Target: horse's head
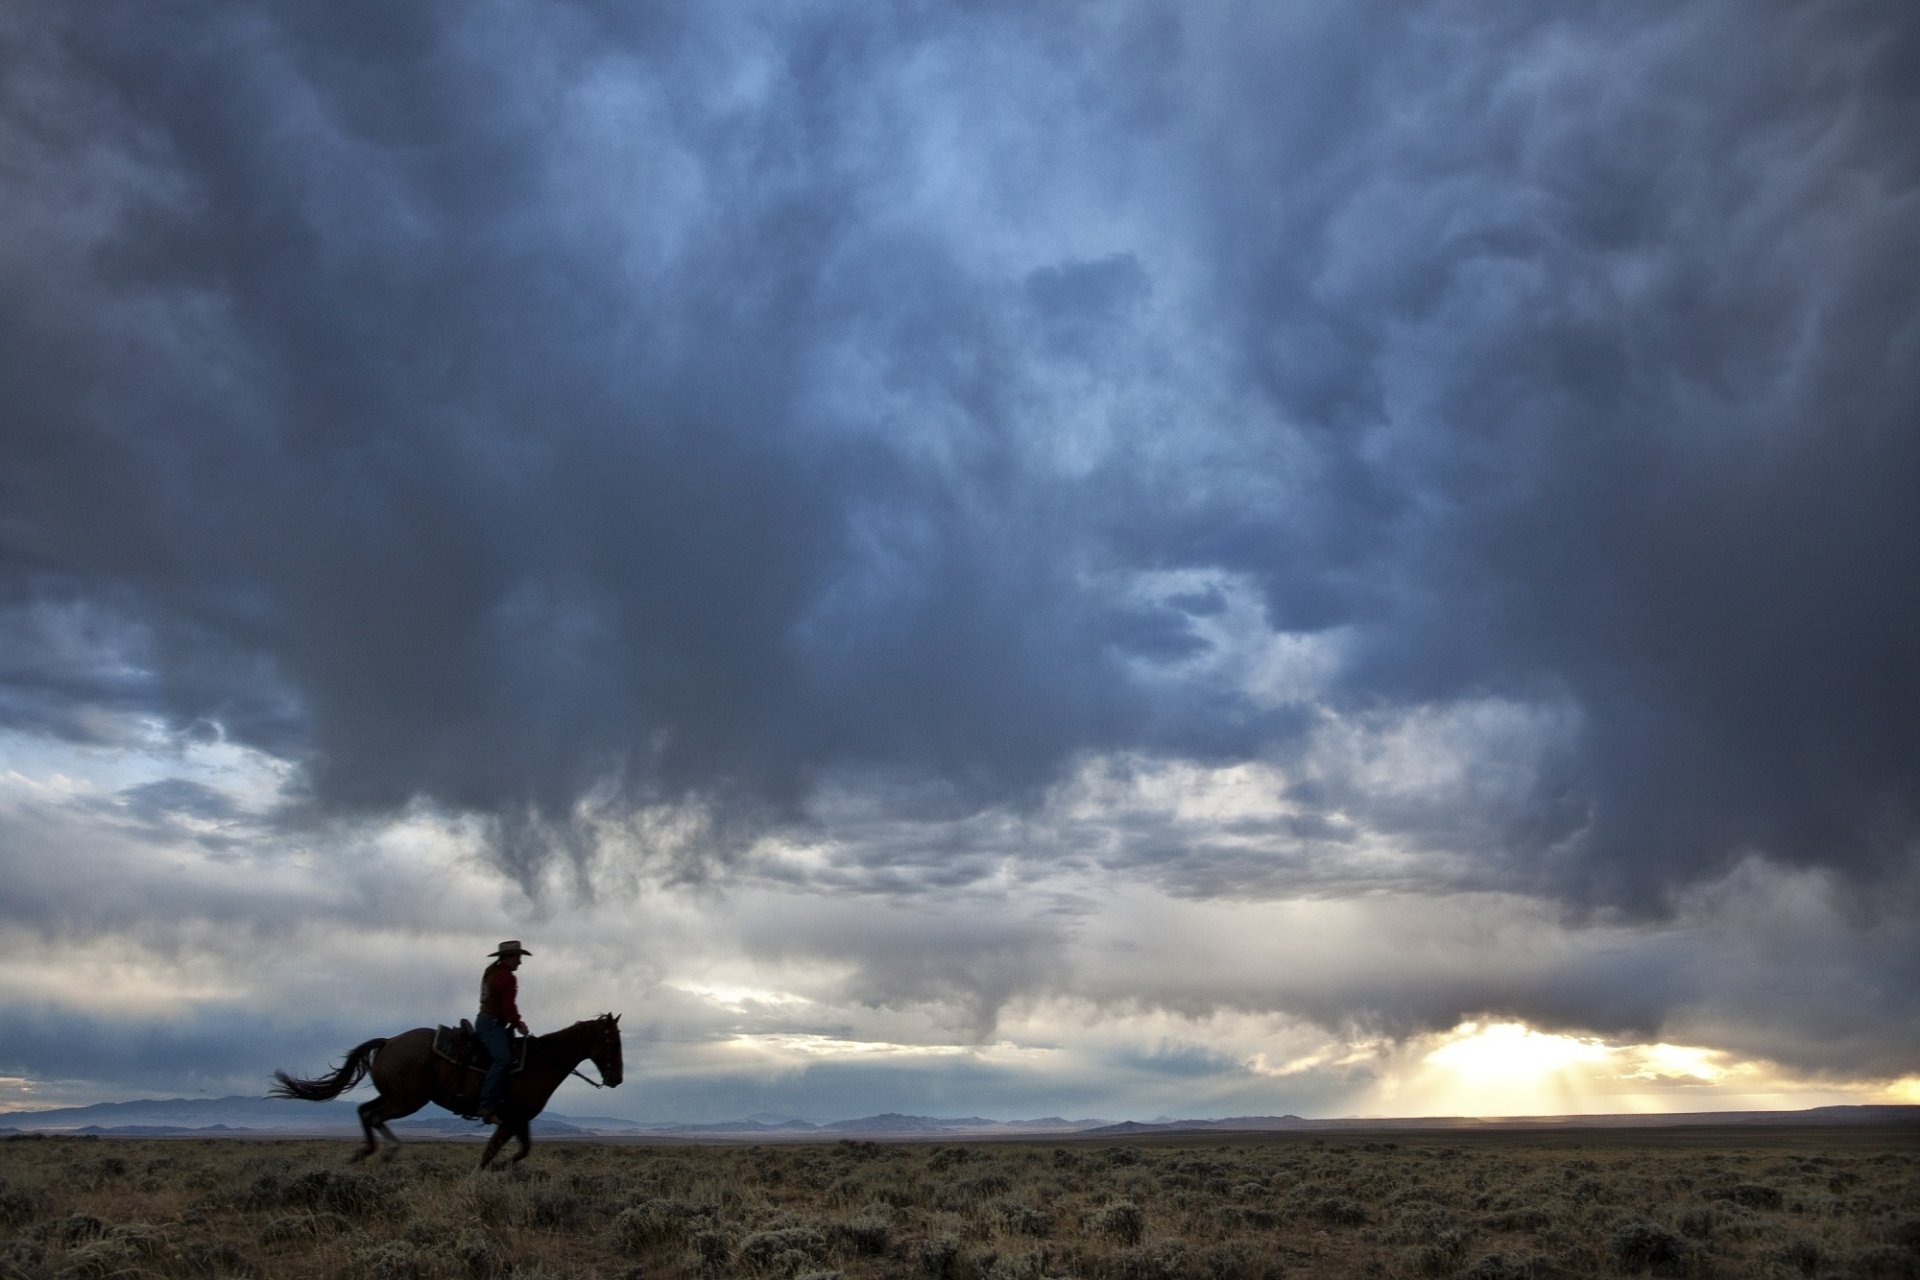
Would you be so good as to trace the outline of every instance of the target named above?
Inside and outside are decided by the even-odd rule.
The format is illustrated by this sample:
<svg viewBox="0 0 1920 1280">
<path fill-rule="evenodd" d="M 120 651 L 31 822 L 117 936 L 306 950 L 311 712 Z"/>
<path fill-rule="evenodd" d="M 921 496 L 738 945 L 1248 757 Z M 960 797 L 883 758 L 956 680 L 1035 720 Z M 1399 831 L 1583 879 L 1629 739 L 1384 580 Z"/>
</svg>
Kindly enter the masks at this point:
<svg viewBox="0 0 1920 1280">
<path fill-rule="evenodd" d="M 618 1015 L 608 1013 L 591 1020 L 592 1037 L 589 1042 L 588 1056 L 598 1070 L 605 1085 L 609 1087 L 620 1085 L 623 1078 L 623 1061 Z"/>
</svg>

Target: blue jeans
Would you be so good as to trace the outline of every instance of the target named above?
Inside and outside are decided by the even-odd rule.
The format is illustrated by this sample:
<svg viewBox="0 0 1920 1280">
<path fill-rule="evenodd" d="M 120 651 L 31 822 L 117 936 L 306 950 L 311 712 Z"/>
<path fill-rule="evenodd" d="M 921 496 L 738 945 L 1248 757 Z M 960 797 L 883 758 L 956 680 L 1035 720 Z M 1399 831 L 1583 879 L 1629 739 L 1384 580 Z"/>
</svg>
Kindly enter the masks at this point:
<svg viewBox="0 0 1920 1280">
<path fill-rule="evenodd" d="M 512 1036 L 510 1028 L 498 1018 L 489 1014 L 481 1014 L 476 1018 L 474 1026 L 476 1036 L 493 1060 L 485 1077 L 481 1094 L 480 1105 L 483 1111 L 497 1106 L 504 1098 L 512 1050 Z"/>
</svg>

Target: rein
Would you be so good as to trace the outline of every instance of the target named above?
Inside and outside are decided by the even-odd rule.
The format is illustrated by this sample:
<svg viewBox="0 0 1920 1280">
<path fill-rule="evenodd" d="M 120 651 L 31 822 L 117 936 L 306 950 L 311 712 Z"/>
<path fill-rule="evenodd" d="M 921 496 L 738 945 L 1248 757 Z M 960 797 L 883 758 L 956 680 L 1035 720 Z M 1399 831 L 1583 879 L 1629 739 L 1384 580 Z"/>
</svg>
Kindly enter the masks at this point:
<svg viewBox="0 0 1920 1280">
<path fill-rule="evenodd" d="M 594 1080 L 586 1076 L 576 1067 L 571 1070 L 570 1074 L 579 1078 L 597 1089 L 608 1087 L 603 1082 Z"/>
</svg>

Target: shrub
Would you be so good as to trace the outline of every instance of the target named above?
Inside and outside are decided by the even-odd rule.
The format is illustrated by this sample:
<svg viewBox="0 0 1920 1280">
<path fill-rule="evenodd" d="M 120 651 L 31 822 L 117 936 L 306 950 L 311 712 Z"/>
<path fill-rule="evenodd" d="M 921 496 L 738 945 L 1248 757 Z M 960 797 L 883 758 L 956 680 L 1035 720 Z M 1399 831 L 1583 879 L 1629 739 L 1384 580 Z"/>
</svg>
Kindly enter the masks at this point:
<svg viewBox="0 0 1920 1280">
<path fill-rule="evenodd" d="M 573 1230 L 584 1222 L 586 1205 L 579 1196 L 569 1191 L 544 1187 L 533 1187 L 528 1190 L 516 1207 L 515 1219 L 519 1224 L 540 1230 L 559 1231 Z"/>
<path fill-rule="evenodd" d="M 68 1249 L 63 1267 L 55 1274 L 58 1280 L 96 1280 L 100 1278 L 151 1274 L 146 1265 L 165 1252 L 167 1243 L 164 1236 L 144 1223 L 108 1228 L 105 1235 L 87 1240 Z"/>
<path fill-rule="evenodd" d="M 1165 1240 L 1132 1249 L 1118 1259 L 1118 1273 L 1127 1280 L 1181 1280 L 1189 1274 L 1191 1261 L 1185 1242 L 1178 1240 Z"/>
<path fill-rule="evenodd" d="M 71 1246 L 104 1237 L 109 1231 L 107 1224 L 90 1215 L 76 1213 L 61 1219 L 41 1224 L 34 1230 L 34 1238 Z"/>
<path fill-rule="evenodd" d="M 1752 1183 L 1743 1183 L 1709 1192 L 1709 1198 L 1727 1201 L 1755 1210 L 1777 1210 L 1783 1207 L 1784 1195 L 1778 1188 Z"/>
<path fill-rule="evenodd" d="M 1693 1257 L 1695 1246 L 1684 1237 L 1654 1223 L 1643 1220 L 1628 1220 L 1616 1225 L 1610 1238 L 1610 1251 L 1624 1269 L 1636 1272 L 1649 1271 L 1658 1276 L 1680 1276 L 1686 1274 Z"/>
<path fill-rule="evenodd" d="M 1365 1224 L 1369 1216 L 1365 1206 L 1356 1200 L 1344 1197 L 1333 1197 L 1322 1200 L 1315 1206 L 1314 1213 L 1320 1220 L 1334 1225 L 1351 1226 Z"/>
<path fill-rule="evenodd" d="M 971 1194 L 983 1198 L 1006 1193 L 1012 1186 L 1011 1180 L 1000 1173 L 989 1173 L 970 1180 L 963 1184 Z"/>
<path fill-rule="evenodd" d="M 1920 1258 L 1913 1252 L 1895 1245 L 1881 1244 L 1866 1247 L 1855 1251 L 1847 1256 L 1842 1274 L 1862 1280 L 1920 1280 Z"/>
<path fill-rule="evenodd" d="M 102 1239 L 87 1242 L 70 1249 L 65 1256 L 65 1263 L 54 1274 L 56 1280 L 104 1280 L 108 1277 L 140 1274 L 137 1270 L 141 1257 L 120 1240 Z"/>
<path fill-rule="evenodd" d="M 631 1253 L 653 1245 L 673 1243 L 690 1238 L 695 1227 L 712 1216 L 711 1207 L 691 1205 L 674 1199 L 656 1198 L 622 1211 L 614 1218 L 613 1233 L 616 1244 Z"/>
<path fill-rule="evenodd" d="M 858 1256 L 878 1256 L 885 1253 L 891 1240 L 892 1226 L 885 1218 L 871 1214 L 863 1214 L 833 1227 L 831 1233 L 834 1240 Z"/>
<path fill-rule="evenodd" d="M 1529 1258 L 1512 1258 L 1499 1254 L 1485 1255 L 1459 1273 L 1460 1280 L 1530 1280 L 1540 1270 L 1534 1260 Z"/>
<path fill-rule="evenodd" d="M 373 1280 L 431 1280 L 435 1270 L 432 1255 L 406 1240 L 394 1239 L 375 1242 L 352 1251 L 351 1260 L 356 1272 Z"/>
<path fill-rule="evenodd" d="M 398 1200 L 396 1180 L 362 1172 L 323 1168 L 315 1168 L 290 1174 L 275 1169 L 261 1174 L 242 1196 L 243 1207 L 254 1209 L 297 1208 L 336 1213 L 351 1218 L 389 1214 Z"/>
<path fill-rule="evenodd" d="M 250 1272 L 254 1269 L 241 1251 L 229 1242 L 192 1242 L 181 1249 L 176 1274 L 185 1278 L 214 1277 Z"/>
<path fill-rule="evenodd" d="M 1466 1231 L 1439 1205 L 1429 1202 L 1414 1202 L 1403 1209 L 1396 1218 L 1389 1238 L 1395 1243 L 1419 1246 L 1418 1260 L 1421 1270 L 1430 1276 L 1450 1272 L 1458 1266 L 1464 1254 Z"/>
<path fill-rule="evenodd" d="M 1186 1274 L 1201 1277 L 1232 1277 L 1236 1280 L 1280 1280 L 1288 1274 L 1287 1266 L 1267 1248 L 1243 1241 L 1230 1241 L 1198 1247 L 1192 1251 Z"/>
<path fill-rule="evenodd" d="M 351 1225 L 345 1217 L 336 1213 L 322 1212 L 281 1215 L 270 1220 L 262 1230 L 262 1237 L 269 1242 L 278 1242 L 343 1233 L 351 1230 Z"/>
<path fill-rule="evenodd" d="M 1009 1202 L 1001 1206 L 1001 1221 L 1006 1230 L 1018 1234 L 1036 1237 L 1045 1237 L 1051 1233 L 1053 1225 L 1050 1215 L 1032 1206 L 1018 1202 Z"/>
<path fill-rule="evenodd" d="M 75 1185 L 89 1189 L 98 1189 L 112 1182 L 127 1177 L 129 1170 L 128 1162 L 121 1156 L 104 1156 L 85 1165 L 76 1166 L 67 1173 L 67 1180 Z"/>
<path fill-rule="evenodd" d="M 1577 1204 L 1603 1203 L 1610 1199 L 1612 1190 L 1607 1183 L 1597 1178 L 1588 1177 L 1577 1180 L 1568 1188 L 1567 1197 Z"/>
<path fill-rule="evenodd" d="M 4 1250 L 0 1250 L 0 1276 L 30 1275 L 35 1276 L 42 1274 L 42 1266 L 45 1256 L 44 1245 L 30 1239 L 16 1239 L 8 1244 Z"/>
<path fill-rule="evenodd" d="M 513 1268 L 505 1247 L 487 1232 L 475 1228 L 460 1232 L 445 1250 L 460 1266 L 466 1275 L 478 1280 L 495 1280 L 512 1272 Z"/>
<path fill-rule="evenodd" d="M 961 1254 L 960 1245 L 948 1236 L 922 1241 L 918 1254 L 921 1272 L 935 1280 L 946 1280 L 956 1274 Z"/>
<path fill-rule="evenodd" d="M 36 1188 L 16 1187 L 0 1178 L 0 1228 L 13 1228 L 25 1224 L 46 1210 L 48 1203 L 48 1197 L 46 1191 Z"/>
<path fill-rule="evenodd" d="M 1798 1272 L 1805 1275 L 1812 1275 L 1818 1270 L 1822 1259 L 1822 1252 L 1817 1242 L 1811 1239 L 1801 1238 L 1792 1241 L 1774 1253 L 1774 1260 L 1781 1270 Z"/>
<path fill-rule="evenodd" d="M 974 1256 L 973 1263 L 975 1280 L 1049 1280 L 1055 1275 L 1048 1268 L 1049 1257 L 1045 1252 L 1006 1256 L 993 1252 Z"/>
<path fill-rule="evenodd" d="M 709 1228 L 698 1231 L 692 1238 L 693 1253 L 703 1270 L 717 1272 L 726 1268 L 731 1254 L 731 1240 L 725 1232 L 717 1229 Z"/>
<path fill-rule="evenodd" d="M 738 1249 L 735 1259 L 743 1268 L 778 1276 L 793 1276 L 817 1263 L 824 1262 L 828 1249 L 827 1237 L 812 1227 L 785 1227 L 757 1232 L 747 1236 Z"/>
<path fill-rule="evenodd" d="M 1490 1230 L 1502 1232 L 1538 1232 L 1546 1229 L 1552 1224 L 1553 1215 L 1545 1209 L 1535 1206 L 1522 1206 L 1489 1214 L 1481 1219 L 1481 1225 Z"/>
<path fill-rule="evenodd" d="M 1094 1214 L 1091 1226 L 1096 1233 L 1129 1246 L 1138 1244 L 1144 1235 L 1145 1221 L 1143 1212 L 1137 1205 L 1129 1201 L 1120 1201 L 1102 1207 Z"/>
<path fill-rule="evenodd" d="M 1681 1215 L 1679 1226 L 1682 1233 L 1699 1240 L 1709 1239 L 1720 1222 L 1720 1217 L 1712 1208 L 1691 1208 Z"/>
</svg>

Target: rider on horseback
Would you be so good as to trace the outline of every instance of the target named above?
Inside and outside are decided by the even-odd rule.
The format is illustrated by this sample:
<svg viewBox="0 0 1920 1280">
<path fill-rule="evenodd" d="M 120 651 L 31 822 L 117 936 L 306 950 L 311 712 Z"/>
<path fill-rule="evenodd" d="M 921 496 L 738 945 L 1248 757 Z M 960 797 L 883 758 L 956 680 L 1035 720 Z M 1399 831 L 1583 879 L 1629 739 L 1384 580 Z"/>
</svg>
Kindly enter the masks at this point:
<svg viewBox="0 0 1920 1280">
<path fill-rule="evenodd" d="M 480 1100 L 481 1119 L 490 1124 L 500 1123 L 497 1110 L 504 1097 L 512 1049 L 512 1031 L 525 1035 L 530 1033 L 517 1008 L 517 980 L 514 974 L 524 956 L 529 955 L 518 940 L 507 940 L 493 953 L 494 961 L 483 973 L 479 1013 L 474 1026 L 476 1035 L 493 1061 L 485 1077 Z"/>
</svg>

